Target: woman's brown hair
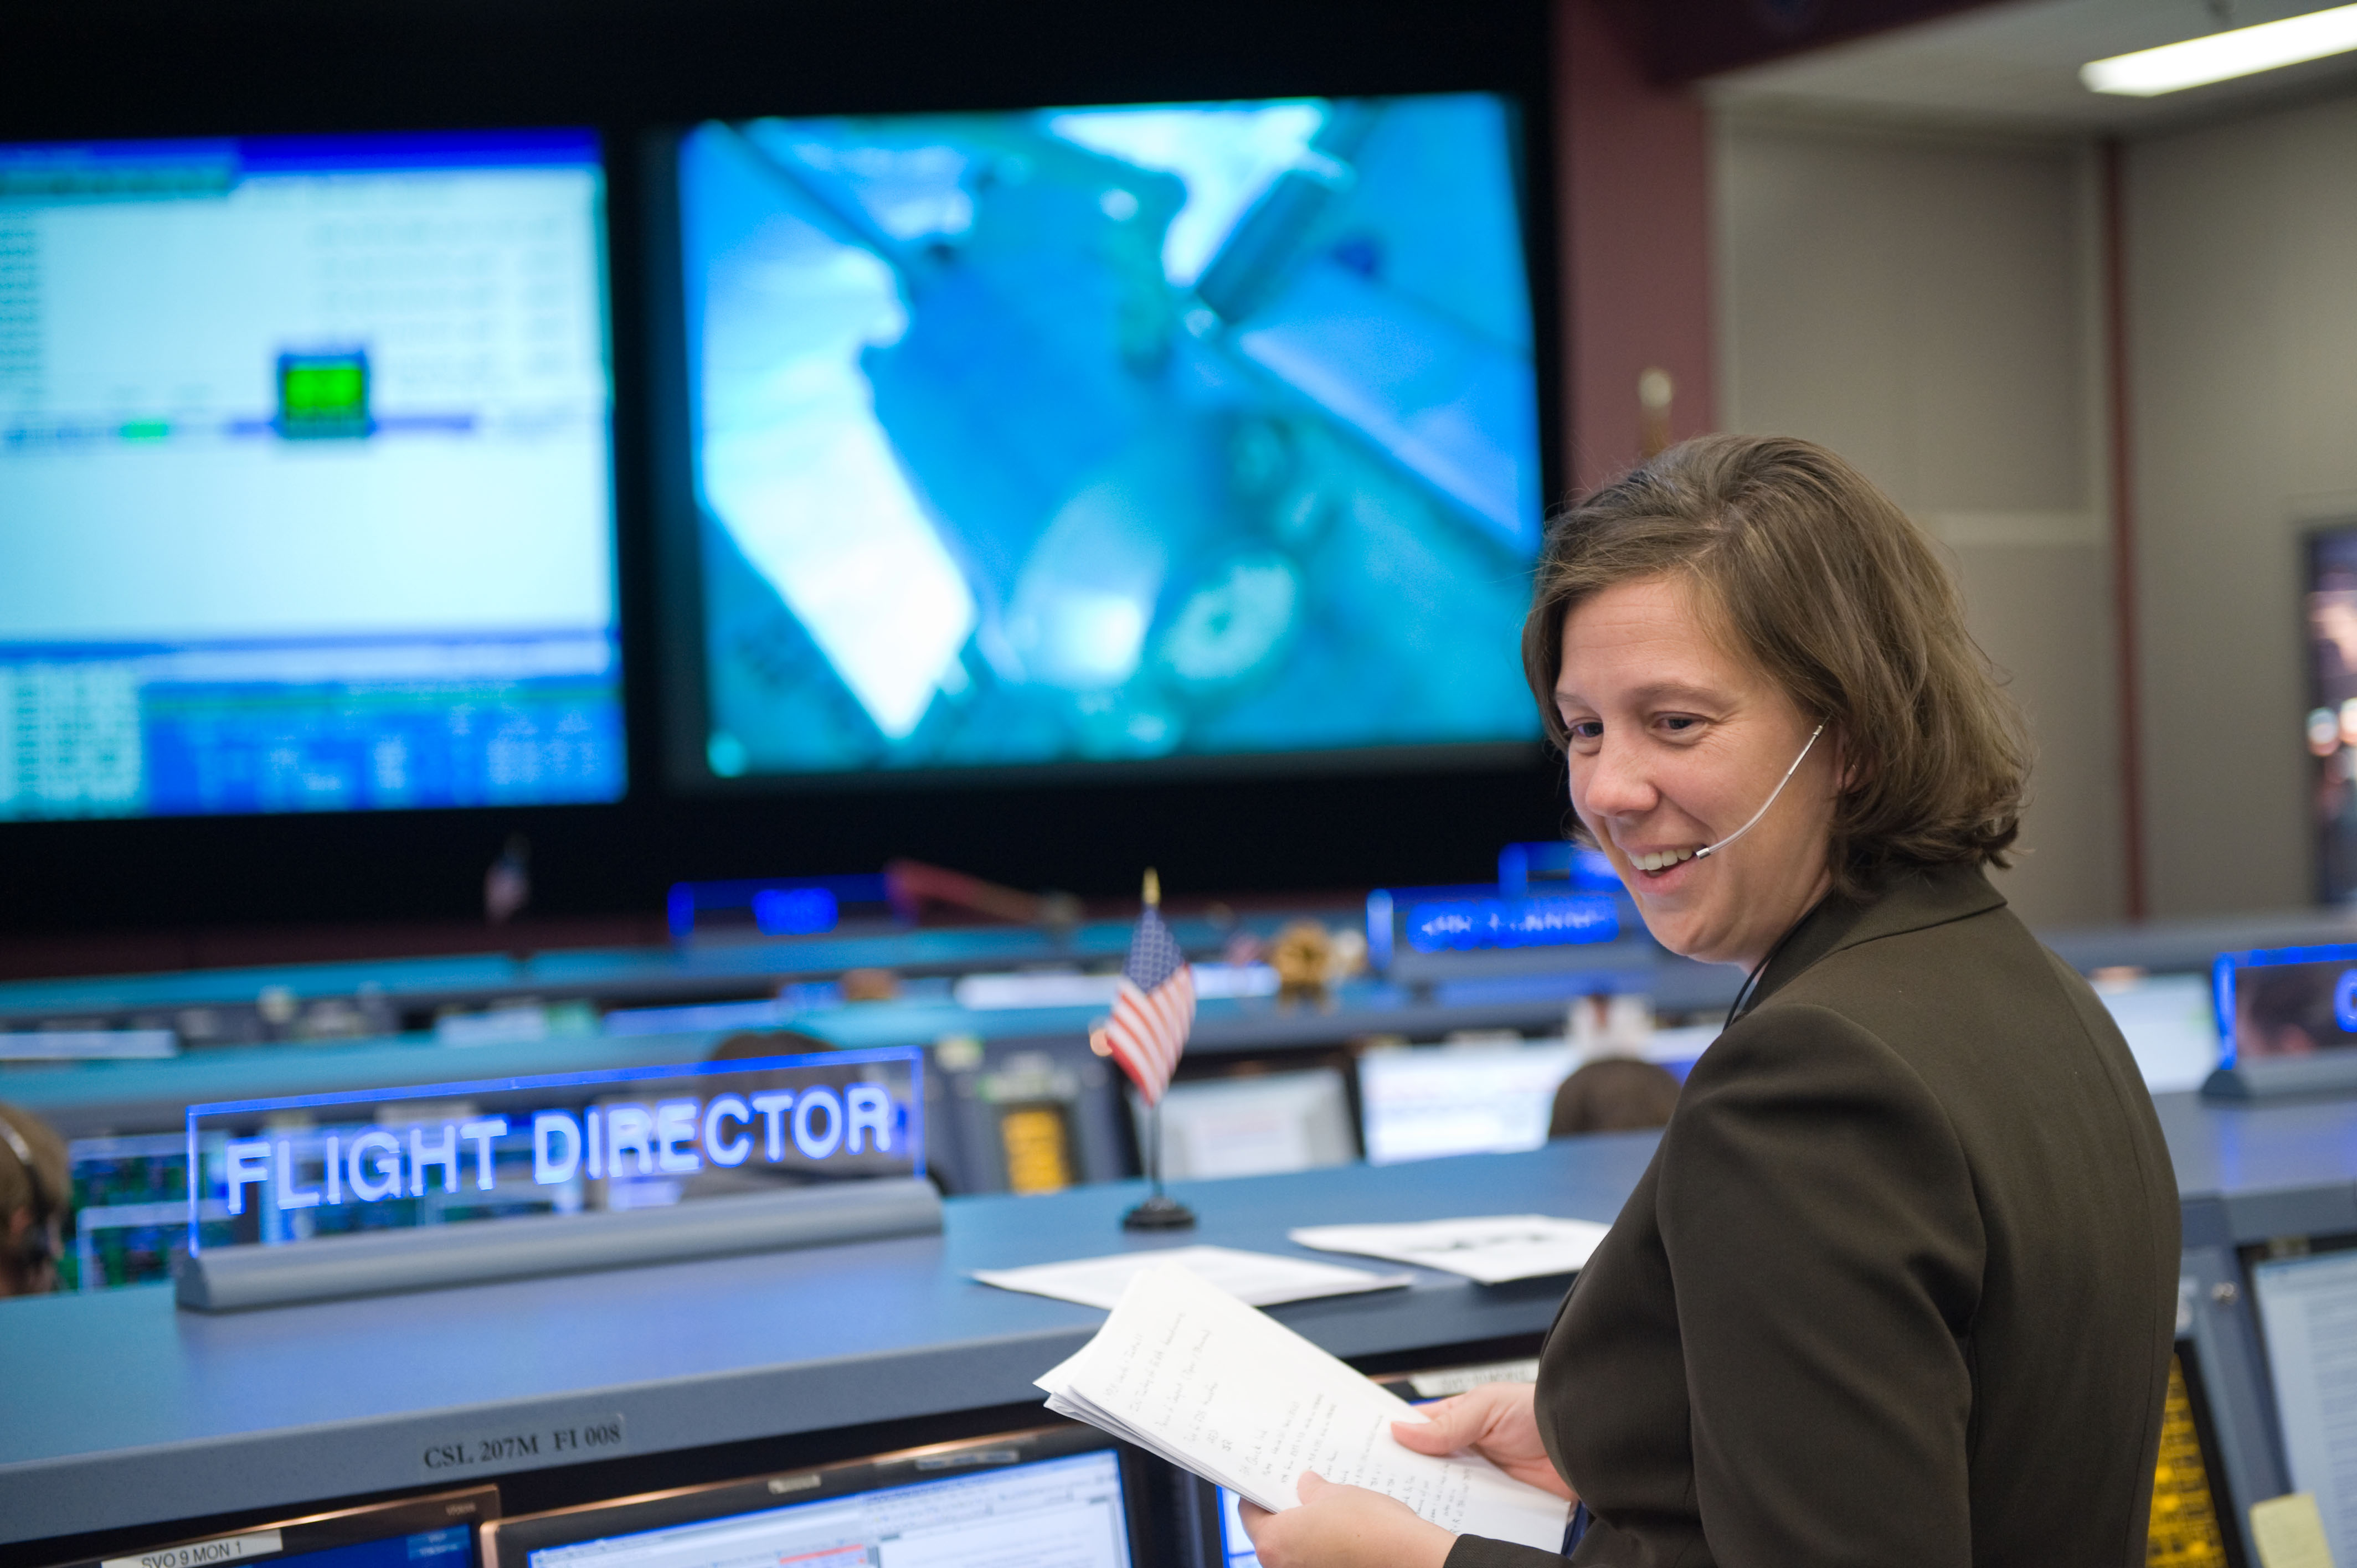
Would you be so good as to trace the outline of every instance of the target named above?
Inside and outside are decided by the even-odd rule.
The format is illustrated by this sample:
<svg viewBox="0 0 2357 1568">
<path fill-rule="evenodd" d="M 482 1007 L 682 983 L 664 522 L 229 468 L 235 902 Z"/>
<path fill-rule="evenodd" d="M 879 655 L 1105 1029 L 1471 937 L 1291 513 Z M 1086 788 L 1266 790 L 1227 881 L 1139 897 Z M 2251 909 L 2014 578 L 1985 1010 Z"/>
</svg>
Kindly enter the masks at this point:
<svg viewBox="0 0 2357 1568">
<path fill-rule="evenodd" d="M 1623 583 L 1668 577 L 1684 580 L 1733 652 L 1760 668 L 1810 716 L 1824 719 L 1846 766 L 1846 783 L 1835 804 L 1829 868 L 1841 893 L 1857 897 L 1899 867 L 1964 863 L 2004 865 L 2017 835 L 2030 754 L 2020 716 L 1991 663 L 1966 630 L 1961 596 L 1927 536 L 1876 486 L 1828 449 L 1792 438 L 1715 435 L 1681 443 L 1559 514 L 1550 525 L 1523 632 L 1524 670 L 1551 740 L 1560 749 L 1568 738 L 1554 697 L 1567 613 L 1600 591 Z"/>
</svg>

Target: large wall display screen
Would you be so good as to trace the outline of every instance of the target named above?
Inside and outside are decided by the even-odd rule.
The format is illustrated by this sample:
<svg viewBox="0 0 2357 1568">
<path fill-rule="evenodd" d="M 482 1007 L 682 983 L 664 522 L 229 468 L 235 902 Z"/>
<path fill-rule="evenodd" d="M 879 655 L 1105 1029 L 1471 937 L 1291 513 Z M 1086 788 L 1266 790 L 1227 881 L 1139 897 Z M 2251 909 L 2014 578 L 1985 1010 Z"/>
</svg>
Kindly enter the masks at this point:
<svg viewBox="0 0 2357 1568">
<path fill-rule="evenodd" d="M 294 811 L 613 800 L 624 789 L 599 153 L 587 132 L 0 145 L 0 819 Z"/>
<path fill-rule="evenodd" d="M 707 718 L 688 776 L 811 775 L 1521 742 L 1538 735 L 1516 642 L 1541 526 L 1540 438 L 1512 104 L 1494 95 L 1459 94 L 704 124 L 683 138 L 677 157 Z"/>
</svg>

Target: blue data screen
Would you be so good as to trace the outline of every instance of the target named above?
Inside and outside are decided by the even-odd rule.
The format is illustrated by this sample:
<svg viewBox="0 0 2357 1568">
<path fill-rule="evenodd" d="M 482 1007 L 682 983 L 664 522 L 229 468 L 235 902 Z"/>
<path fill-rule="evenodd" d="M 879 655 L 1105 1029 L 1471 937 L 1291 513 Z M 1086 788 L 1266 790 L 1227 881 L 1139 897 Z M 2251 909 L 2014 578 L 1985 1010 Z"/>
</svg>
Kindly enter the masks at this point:
<svg viewBox="0 0 2357 1568">
<path fill-rule="evenodd" d="M 456 1526 L 291 1555 L 278 1561 L 290 1568 L 408 1568 L 413 1564 L 430 1563 L 433 1568 L 472 1568 L 471 1527 Z"/>
<path fill-rule="evenodd" d="M 1119 1462 L 1113 1452 L 1099 1451 L 711 1520 L 614 1535 L 529 1552 L 528 1568 L 1133 1568 Z"/>
<path fill-rule="evenodd" d="M 588 133 L 544 132 L 0 146 L 0 819 L 381 809 L 613 800 L 624 789 L 599 153 Z"/>
<path fill-rule="evenodd" d="M 724 777 L 1069 763 L 1528 740 L 1539 734 L 1517 649 L 1542 512 L 1537 401 L 1511 103 L 1488 94 L 705 124 L 683 138 L 678 160 L 705 628 L 705 770 Z"/>
<path fill-rule="evenodd" d="M 1243 1525 L 1239 1507 L 1239 1495 L 1222 1486 L 1216 1488 L 1220 1511 L 1222 1568 L 1262 1568 L 1254 1548 Z"/>
</svg>

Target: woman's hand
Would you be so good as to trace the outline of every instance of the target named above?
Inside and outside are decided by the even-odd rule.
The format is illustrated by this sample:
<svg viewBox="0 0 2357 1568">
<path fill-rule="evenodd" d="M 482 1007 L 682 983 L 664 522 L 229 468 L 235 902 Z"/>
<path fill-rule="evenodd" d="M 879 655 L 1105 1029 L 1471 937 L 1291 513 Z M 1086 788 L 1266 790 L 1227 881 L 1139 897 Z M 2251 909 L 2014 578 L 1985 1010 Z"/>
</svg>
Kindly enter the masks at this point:
<svg viewBox="0 0 2357 1568">
<path fill-rule="evenodd" d="M 1426 1423 L 1394 1422 L 1391 1433 L 1400 1445 L 1422 1454 L 1440 1455 L 1469 1448 L 1512 1477 L 1573 1501 L 1577 1496 L 1556 1471 L 1540 1438 L 1534 1410 L 1534 1387 L 1529 1384 L 1491 1383 L 1421 1409 Z"/>
<path fill-rule="evenodd" d="M 1441 1568 L 1457 1537 L 1393 1498 L 1363 1488 L 1336 1485 L 1307 1471 L 1297 1484 L 1301 1505 L 1276 1514 L 1243 1501 L 1239 1512 L 1265 1568 Z M 1422 1409 L 1425 1422 L 1394 1422 L 1391 1434 L 1405 1448 L 1439 1456 L 1469 1448 L 1516 1478 L 1573 1501 L 1576 1496 L 1555 1470 L 1539 1437 L 1531 1384 L 1492 1383 Z"/>
<path fill-rule="evenodd" d="M 1401 1501 L 1368 1489 L 1334 1484 L 1312 1472 L 1304 1472 L 1297 1484 L 1300 1506 L 1275 1513 L 1246 1501 L 1240 1502 L 1240 1513 L 1263 1568 L 1442 1568 L 1457 1536 L 1420 1517 Z"/>
</svg>

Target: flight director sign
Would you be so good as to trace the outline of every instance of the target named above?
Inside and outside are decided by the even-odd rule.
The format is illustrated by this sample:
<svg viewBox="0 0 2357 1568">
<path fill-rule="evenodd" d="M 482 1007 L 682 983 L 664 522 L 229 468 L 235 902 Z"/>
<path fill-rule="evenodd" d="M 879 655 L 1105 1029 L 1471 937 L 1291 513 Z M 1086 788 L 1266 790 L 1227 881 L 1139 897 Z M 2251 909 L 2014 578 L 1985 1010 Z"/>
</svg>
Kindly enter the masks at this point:
<svg viewBox="0 0 2357 1568">
<path fill-rule="evenodd" d="M 648 1207 L 765 1185 L 923 1174 L 921 1050 L 899 1047 L 471 1081 L 190 1106 L 188 1118 L 191 1253 L 210 1240 L 281 1242 L 351 1230 L 597 1208 Z"/>
</svg>

